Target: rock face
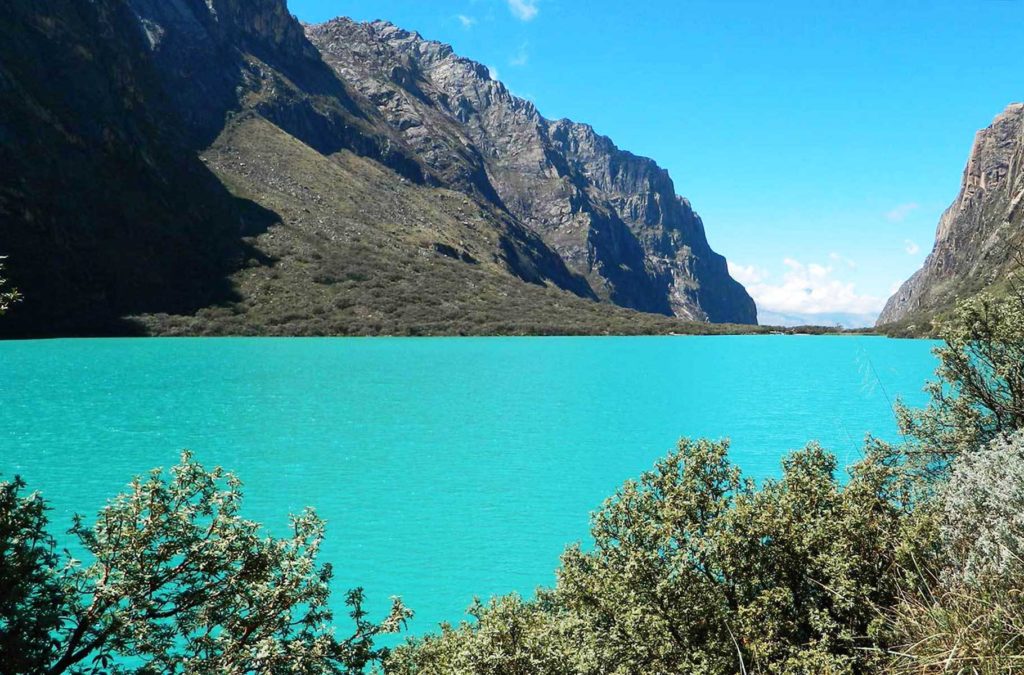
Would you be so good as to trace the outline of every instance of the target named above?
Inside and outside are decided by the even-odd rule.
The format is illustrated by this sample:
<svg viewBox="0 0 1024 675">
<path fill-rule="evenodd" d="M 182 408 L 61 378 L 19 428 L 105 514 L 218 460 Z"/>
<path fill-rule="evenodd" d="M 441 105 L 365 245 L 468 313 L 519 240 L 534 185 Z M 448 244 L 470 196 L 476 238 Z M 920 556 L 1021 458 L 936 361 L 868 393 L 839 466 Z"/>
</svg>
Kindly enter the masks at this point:
<svg viewBox="0 0 1024 675">
<path fill-rule="evenodd" d="M 247 219 L 255 228 L 261 222 L 259 210 L 233 196 L 195 156 L 180 125 L 164 112 L 168 106 L 158 79 L 145 62 L 146 47 L 133 16 L 124 3 L 113 0 L 12 0 L 6 3 L 0 27 L 0 255 L 9 255 L 8 268 L 27 300 L 4 321 L 4 331 L 61 334 L 123 331 L 116 324 L 121 315 L 151 311 L 188 313 L 232 296 L 227 277 L 240 254 L 238 236 Z"/>
<path fill-rule="evenodd" d="M 729 277 L 725 259 L 710 250 L 701 221 L 686 200 L 677 196 L 670 176 L 653 161 L 623 151 L 585 124 L 544 119 L 531 102 L 515 97 L 499 82 L 493 80 L 485 66 L 457 56 L 449 46 L 424 39 L 385 22 L 362 24 L 341 18 L 322 25 L 307 27 L 307 34 L 334 70 L 375 105 L 388 122 L 445 181 L 499 204 L 540 235 L 573 269 L 586 277 L 598 296 L 623 306 L 692 319 L 756 324 L 756 307 L 741 285 Z"/>
<path fill-rule="evenodd" d="M 207 147 L 223 130 L 229 116 L 250 109 L 322 153 L 329 154 L 345 149 L 381 162 L 408 178 L 421 182 L 426 178 L 422 164 L 383 127 L 352 99 L 345 86 L 323 62 L 316 48 L 306 39 L 301 26 L 288 12 L 283 0 L 125 0 L 140 24 L 167 97 L 197 148 Z"/>
<path fill-rule="evenodd" d="M 27 300 L 0 323 L 0 334 L 171 333 L 344 334 L 348 333 L 591 332 L 642 324 L 673 329 L 613 305 L 699 320 L 756 322 L 754 303 L 726 271 L 725 261 L 708 247 L 700 220 L 654 162 L 627 154 L 583 125 L 547 121 L 528 103 L 513 97 L 480 66 L 391 26 L 340 21 L 304 29 L 280 0 L 11 0 L 0 28 L 0 255 L 8 255 L 8 274 Z"/>
<path fill-rule="evenodd" d="M 1015 257 L 1024 244 L 1024 103 L 1014 103 L 994 119 L 993 124 L 977 133 L 963 177 L 960 193 L 955 201 L 943 214 L 938 226 L 934 248 L 923 265 L 888 301 L 878 320 L 879 325 L 914 319 L 926 320 L 936 313 L 950 308 L 955 301 L 1005 280 L 1007 273 L 1016 267 Z"/>
</svg>

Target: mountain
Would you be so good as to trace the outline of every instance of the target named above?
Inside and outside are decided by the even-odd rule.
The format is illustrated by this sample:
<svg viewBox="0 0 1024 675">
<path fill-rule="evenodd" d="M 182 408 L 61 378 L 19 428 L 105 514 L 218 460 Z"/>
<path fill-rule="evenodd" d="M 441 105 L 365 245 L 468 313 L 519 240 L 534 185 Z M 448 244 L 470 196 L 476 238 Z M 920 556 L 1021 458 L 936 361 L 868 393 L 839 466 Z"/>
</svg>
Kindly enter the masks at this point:
<svg viewBox="0 0 1024 675">
<path fill-rule="evenodd" d="M 699 320 L 756 323 L 756 307 L 743 288 L 728 275 L 725 259 L 710 250 L 702 223 L 687 200 L 677 196 L 671 178 L 654 161 L 625 152 L 587 125 L 544 119 L 531 102 L 515 96 L 491 77 L 487 67 L 456 55 L 450 47 L 380 21 L 367 24 L 340 19 L 307 28 L 307 34 L 337 73 L 374 103 L 393 129 L 449 182 L 500 205 L 539 234 L 576 272 L 584 276 L 599 297 L 623 306 Z"/>
<path fill-rule="evenodd" d="M 124 3 L 101 0 L 90 4 L 72 0 L 8 0 L 0 26 L 0 254 L 10 256 L 6 267 L 27 298 L 3 323 L 3 331 L 72 334 L 108 325 L 122 314 L 158 310 L 187 314 L 231 296 L 227 277 L 240 253 L 239 229 L 264 227 L 266 213 L 253 204 L 234 197 L 200 161 L 179 125 L 169 122 L 159 81 L 146 65 L 145 50 L 135 17 Z"/>
<path fill-rule="evenodd" d="M 1005 285 L 1007 273 L 1019 267 L 1018 254 L 1024 253 L 1024 103 L 1014 103 L 996 117 L 991 125 L 977 133 L 963 176 L 960 193 L 940 219 L 933 249 L 922 267 L 889 299 L 878 320 L 878 325 L 898 323 L 926 323 L 934 316 L 951 308 L 957 299 L 968 297 L 988 287 L 998 291 Z"/>
<path fill-rule="evenodd" d="M 0 28 L 0 253 L 26 301 L 0 323 L 0 334 L 386 334 L 660 332 L 705 330 L 680 320 L 756 323 L 754 304 L 707 243 L 701 221 L 655 162 L 627 154 L 583 125 L 548 121 L 489 77 L 482 67 L 392 26 L 339 21 L 305 28 L 276 0 L 11 0 Z"/>
</svg>

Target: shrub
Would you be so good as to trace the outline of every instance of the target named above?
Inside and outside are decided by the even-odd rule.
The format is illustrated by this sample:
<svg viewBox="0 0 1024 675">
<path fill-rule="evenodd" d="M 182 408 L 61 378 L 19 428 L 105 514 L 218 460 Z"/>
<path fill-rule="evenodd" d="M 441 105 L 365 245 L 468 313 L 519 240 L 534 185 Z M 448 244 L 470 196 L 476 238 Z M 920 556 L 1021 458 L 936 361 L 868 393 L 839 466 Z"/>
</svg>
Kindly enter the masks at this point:
<svg viewBox="0 0 1024 675">
<path fill-rule="evenodd" d="M 11 482 L 0 483 L 0 673 L 26 673 L 43 672 L 53 659 L 56 650 L 51 635 L 61 626 L 61 613 L 66 603 L 59 575 L 60 566 L 54 539 L 47 533 L 46 505 L 38 494 L 22 495 L 25 485 L 19 478 Z"/>
<path fill-rule="evenodd" d="M 593 516 L 591 551 L 575 545 L 564 553 L 556 587 L 528 603 L 505 597 L 473 611 L 475 621 L 407 645 L 396 652 L 388 667 L 398 673 L 848 673 L 864 672 L 881 664 L 890 635 L 877 607 L 895 604 L 899 586 L 891 571 L 914 552 L 901 542 L 913 521 L 901 475 L 886 463 L 887 453 L 871 450 L 844 487 L 837 479 L 835 458 L 814 445 L 785 459 L 783 476 L 758 488 L 727 460 L 727 443 L 685 442 L 637 481 L 629 481 Z"/>
<path fill-rule="evenodd" d="M 941 325 L 940 334 L 945 344 L 934 350 L 940 361 L 937 380 L 927 386 L 932 400 L 924 410 L 914 410 L 899 404 L 898 414 L 903 432 L 918 442 L 913 452 L 920 453 L 919 463 L 942 473 L 955 456 L 976 450 L 994 439 L 1024 427 L 1024 293 L 1014 292 L 1002 297 L 983 294 L 959 304 L 951 319 Z"/>
<path fill-rule="evenodd" d="M 980 451 L 959 457 L 953 464 L 949 482 L 942 491 L 943 523 L 942 532 L 944 547 L 953 570 L 968 580 L 989 580 L 1024 574 L 1024 461 L 1024 433 L 1019 432 L 1010 437 L 996 439 Z"/>
<path fill-rule="evenodd" d="M 561 609 L 549 593 L 543 592 L 535 601 L 525 602 L 516 594 L 490 600 L 486 605 L 477 602 L 468 610 L 473 622 L 464 622 L 458 626 L 442 625 L 440 633 L 412 640 L 394 650 L 387 663 L 387 672 L 402 675 L 446 675 L 458 673 L 545 675 L 562 675 L 575 672 L 601 673 L 592 653 L 587 653 L 580 639 L 579 620 Z"/>
<path fill-rule="evenodd" d="M 919 592 L 906 592 L 893 614 L 893 622 L 903 644 L 897 649 L 893 669 L 909 673 L 946 672 L 1008 673 L 1020 671 L 1024 661 L 1024 527 L 1024 434 L 1019 433 L 1010 438 L 998 439 L 979 451 L 960 456 L 952 463 L 949 481 L 940 492 L 941 563 L 921 573 L 926 584 Z"/>
<path fill-rule="evenodd" d="M 21 552 L 0 568 L 0 588 L 15 590 L 10 600 L 5 592 L 1 616 L 14 615 L 20 624 L 5 618 L 0 672 L 107 672 L 120 655 L 142 664 L 140 672 L 358 673 L 387 653 L 373 645 L 378 634 L 398 631 L 411 614 L 395 599 L 391 613 L 380 625 L 367 620 L 360 589 L 349 593 L 347 601 L 355 627 L 350 638 L 336 638 L 328 605 L 331 567 L 315 563 L 324 532 L 323 524 L 311 510 L 291 519 L 292 536 L 283 540 L 262 536 L 259 524 L 241 518 L 241 482 L 219 469 L 207 472 L 186 453 L 168 477 L 158 470 L 132 482 L 128 491 L 108 503 L 91 529 L 78 517 L 71 531 L 92 560 L 89 565 L 54 557 L 38 497 L 18 498 L 21 483 L 4 484 L 0 493 L 0 550 Z M 18 665 L 23 658 L 47 665 L 25 670 Z"/>
</svg>

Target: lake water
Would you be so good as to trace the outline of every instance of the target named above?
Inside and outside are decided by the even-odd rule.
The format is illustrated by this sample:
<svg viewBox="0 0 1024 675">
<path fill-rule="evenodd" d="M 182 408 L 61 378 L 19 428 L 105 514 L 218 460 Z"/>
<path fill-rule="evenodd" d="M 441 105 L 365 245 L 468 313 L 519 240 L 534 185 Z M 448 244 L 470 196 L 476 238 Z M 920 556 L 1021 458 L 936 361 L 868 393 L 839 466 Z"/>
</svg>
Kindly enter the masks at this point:
<svg viewBox="0 0 1024 675">
<path fill-rule="evenodd" d="M 854 462 L 866 432 L 890 439 L 897 436 L 890 401 L 899 395 L 913 405 L 926 401 L 920 390 L 936 366 L 930 342 L 864 337 L 737 336 L 733 337 L 421 339 L 175 339 L 0 342 L 0 475 L 20 474 L 51 501 L 54 532 L 65 530 L 74 511 L 92 515 L 134 475 L 176 462 L 180 448 L 191 448 L 202 462 L 233 469 L 247 485 L 246 515 L 283 534 L 288 515 L 312 504 L 329 524 L 323 559 L 336 565 L 336 601 L 348 587 L 363 585 L 377 614 L 387 608 L 389 595 L 401 595 L 417 613 L 412 629 L 425 632 L 441 620 L 459 621 L 473 597 L 516 591 L 527 595 L 538 585 L 550 584 L 563 546 L 587 537 L 588 515 L 626 479 L 646 470 L 682 436 L 731 437 L 734 460 L 755 478 L 777 475 L 781 455 L 814 439 L 836 451 L 844 462 Z"/>
</svg>

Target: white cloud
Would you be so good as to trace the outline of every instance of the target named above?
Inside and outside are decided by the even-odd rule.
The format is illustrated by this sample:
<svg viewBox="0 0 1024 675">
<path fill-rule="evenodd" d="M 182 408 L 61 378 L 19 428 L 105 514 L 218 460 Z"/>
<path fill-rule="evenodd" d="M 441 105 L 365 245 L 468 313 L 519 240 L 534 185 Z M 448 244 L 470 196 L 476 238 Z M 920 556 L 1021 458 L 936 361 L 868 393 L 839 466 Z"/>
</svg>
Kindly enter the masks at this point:
<svg viewBox="0 0 1024 675">
<path fill-rule="evenodd" d="M 898 223 L 905 221 L 911 214 L 919 208 L 919 204 L 912 202 L 896 205 L 895 207 L 885 213 L 885 218 L 891 222 Z"/>
<path fill-rule="evenodd" d="M 539 11 L 537 4 L 539 0 L 508 0 L 509 9 L 516 18 L 523 21 L 530 21 L 536 17 Z"/>
<path fill-rule="evenodd" d="M 529 61 L 528 44 L 524 43 L 509 61 L 510 66 L 519 67 L 527 65 Z"/>
<path fill-rule="evenodd" d="M 845 257 L 836 252 L 831 252 L 829 255 L 830 260 L 839 263 L 843 264 L 850 269 L 857 269 L 857 264 L 854 260 Z"/>
<path fill-rule="evenodd" d="M 905 242 L 905 250 L 908 255 L 915 255 L 921 250 L 918 244 L 908 239 Z"/>
<path fill-rule="evenodd" d="M 500 81 L 500 75 L 499 71 L 496 67 L 488 66 L 489 75 L 492 80 L 496 81 Z"/>
<path fill-rule="evenodd" d="M 885 299 L 858 293 L 854 284 L 835 278 L 833 267 L 815 263 L 804 263 L 787 257 L 783 262 L 787 269 L 779 283 L 770 283 L 770 276 L 752 266 L 730 265 L 730 272 L 736 271 L 735 278 L 743 283 L 761 310 L 781 314 L 832 314 L 836 313 L 869 314 L 880 312 Z"/>
<path fill-rule="evenodd" d="M 468 29 L 472 28 L 478 21 L 474 18 L 466 15 L 460 14 L 456 17 L 461 24 L 463 28 Z"/>
<path fill-rule="evenodd" d="M 760 283 L 767 275 L 766 271 L 753 265 L 745 266 L 728 261 L 728 270 L 731 276 L 737 281 L 744 285 Z"/>
</svg>

